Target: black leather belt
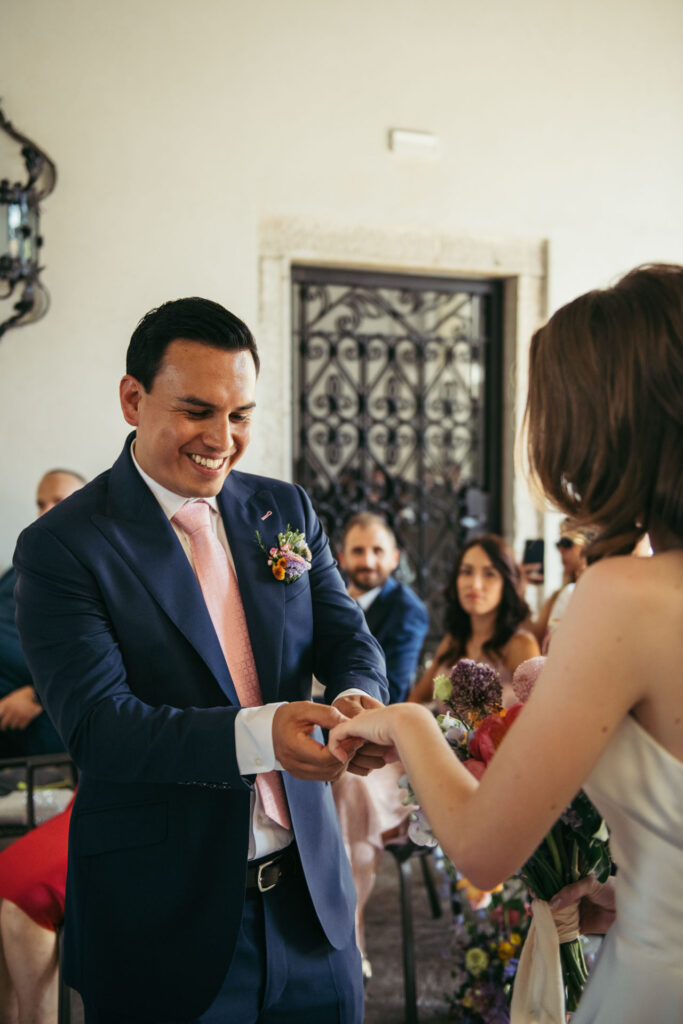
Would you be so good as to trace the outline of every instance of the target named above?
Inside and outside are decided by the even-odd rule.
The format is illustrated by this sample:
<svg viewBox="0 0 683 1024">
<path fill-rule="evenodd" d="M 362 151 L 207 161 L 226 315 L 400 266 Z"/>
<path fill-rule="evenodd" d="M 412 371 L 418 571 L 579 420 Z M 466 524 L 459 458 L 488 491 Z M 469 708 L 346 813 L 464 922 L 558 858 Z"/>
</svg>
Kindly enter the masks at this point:
<svg viewBox="0 0 683 1024">
<path fill-rule="evenodd" d="M 271 855 L 249 863 L 246 876 L 246 890 L 264 893 L 273 889 L 291 873 L 295 863 L 293 844 L 286 848 Z"/>
</svg>

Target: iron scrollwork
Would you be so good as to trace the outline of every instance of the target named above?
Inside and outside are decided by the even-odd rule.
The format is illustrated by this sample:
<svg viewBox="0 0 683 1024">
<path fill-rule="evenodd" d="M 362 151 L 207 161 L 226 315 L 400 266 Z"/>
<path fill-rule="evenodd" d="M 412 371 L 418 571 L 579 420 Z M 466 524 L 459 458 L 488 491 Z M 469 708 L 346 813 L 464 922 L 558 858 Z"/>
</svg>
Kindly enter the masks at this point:
<svg viewBox="0 0 683 1024">
<path fill-rule="evenodd" d="M 292 269 L 296 380 L 295 479 L 306 488 L 330 536 L 337 540 L 345 518 L 361 508 L 375 508 L 393 524 L 404 550 L 401 572 L 437 613 L 442 589 L 460 543 L 470 532 L 499 528 L 500 458 L 500 364 L 499 291 L 497 282 L 461 281 L 355 273 L 304 267 Z M 432 618 L 438 635 L 441 615 Z"/>
</svg>

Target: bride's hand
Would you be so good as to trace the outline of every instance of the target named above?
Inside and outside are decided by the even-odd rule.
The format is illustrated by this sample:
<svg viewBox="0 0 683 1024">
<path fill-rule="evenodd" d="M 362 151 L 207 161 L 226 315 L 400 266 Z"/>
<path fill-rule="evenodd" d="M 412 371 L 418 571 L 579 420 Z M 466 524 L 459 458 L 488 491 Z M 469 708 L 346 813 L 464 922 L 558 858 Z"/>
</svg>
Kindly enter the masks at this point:
<svg viewBox="0 0 683 1024">
<path fill-rule="evenodd" d="M 332 754 L 342 762 L 348 761 L 359 745 L 358 740 L 372 743 L 384 749 L 384 763 L 399 760 L 394 745 L 394 737 L 392 728 L 395 717 L 401 705 L 364 711 L 354 717 L 334 727 L 329 734 L 328 745 Z"/>
<path fill-rule="evenodd" d="M 609 877 L 605 883 L 600 883 L 594 875 L 589 876 L 566 886 L 556 894 L 550 903 L 551 910 L 561 909 L 578 902 L 579 908 L 580 930 L 582 934 L 605 934 L 613 923 L 616 915 L 614 883 L 614 877 Z"/>
</svg>

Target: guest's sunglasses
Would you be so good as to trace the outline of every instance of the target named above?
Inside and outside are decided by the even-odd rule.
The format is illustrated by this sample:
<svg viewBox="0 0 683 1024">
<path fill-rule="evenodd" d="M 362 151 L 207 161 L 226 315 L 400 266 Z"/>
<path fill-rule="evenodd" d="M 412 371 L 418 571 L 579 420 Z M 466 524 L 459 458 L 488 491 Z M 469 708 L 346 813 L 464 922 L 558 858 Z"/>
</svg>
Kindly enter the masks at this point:
<svg viewBox="0 0 683 1024">
<path fill-rule="evenodd" d="M 567 550 L 571 548 L 575 545 L 575 541 L 574 541 L 566 537 L 564 537 L 559 539 L 556 543 L 556 547 L 559 551 L 563 549 Z"/>
</svg>

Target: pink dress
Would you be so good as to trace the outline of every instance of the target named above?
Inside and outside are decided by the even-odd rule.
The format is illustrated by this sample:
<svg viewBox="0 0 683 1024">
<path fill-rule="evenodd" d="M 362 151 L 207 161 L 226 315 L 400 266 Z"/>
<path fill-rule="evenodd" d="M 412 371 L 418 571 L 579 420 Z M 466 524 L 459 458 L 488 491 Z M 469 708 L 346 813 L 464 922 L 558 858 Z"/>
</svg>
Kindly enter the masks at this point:
<svg viewBox="0 0 683 1024">
<path fill-rule="evenodd" d="M 350 862 L 357 893 L 356 932 L 359 948 L 365 952 L 363 912 L 373 887 L 385 844 L 383 836 L 388 832 L 399 828 L 405 841 L 407 822 L 411 807 L 401 804 L 407 792 L 397 784 L 405 769 L 398 761 L 371 772 L 368 776 L 358 776 L 345 772 L 332 786 L 346 852 Z"/>
</svg>

